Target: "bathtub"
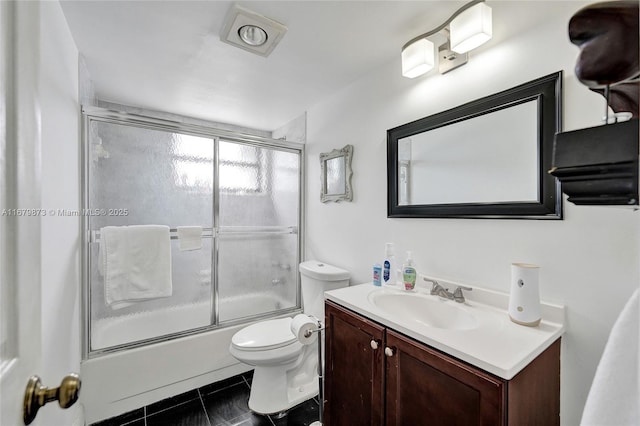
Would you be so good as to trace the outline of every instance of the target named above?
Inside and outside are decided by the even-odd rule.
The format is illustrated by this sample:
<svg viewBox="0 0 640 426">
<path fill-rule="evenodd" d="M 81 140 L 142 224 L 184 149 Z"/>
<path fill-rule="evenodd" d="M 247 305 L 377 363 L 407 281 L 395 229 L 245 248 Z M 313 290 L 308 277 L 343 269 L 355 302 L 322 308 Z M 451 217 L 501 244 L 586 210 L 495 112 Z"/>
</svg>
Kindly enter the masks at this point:
<svg viewBox="0 0 640 426">
<path fill-rule="evenodd" d="M 83 361 L 81 367 L 83 386 L 80 398 L 84 407 L 87 424 L 106 419 L 183 392 L 248 371 L 252 368 L 239 362 L 228 353 L 232 335 L 251 321 L 213 329 L 199 333 L 147 345 L 105 354 Z M 210 316 L 209 303 L 199 303 L 173 307 L 165 310 L 145 312 L 96 321 L 92 329 L 92 348 L 97 349 L 147 339 L 152 335 L 159 336 L 209 324 Z M 258 312 L 267 312 L 282 308 L 284 302 L 273 295 L 250 294 L 226 299 L 221 299 L 219 303 L 221 320 L 228 319 L 232 312 L 234 318 L 248 317 Z M 294 316 L 301 310 L 295 309 L 272 317 Z"/>
<path fill-rule="evenodd" d="M 176 306 L 161 310 L 146 311 L 115 317 L 96 320 L 92 321 L 91 336 L 91 349 L 95 351 L 115 346 L 122 345 L 208 326 L 211 320 L 210 300 L 201 302 Z M 254 293 L 220 299 L 219 304 L 219 317 L 221 322 L 254 316 L 258 313 L 271 312 L 279 310 L 291 303 L 272 294 Z"/>
</svg>

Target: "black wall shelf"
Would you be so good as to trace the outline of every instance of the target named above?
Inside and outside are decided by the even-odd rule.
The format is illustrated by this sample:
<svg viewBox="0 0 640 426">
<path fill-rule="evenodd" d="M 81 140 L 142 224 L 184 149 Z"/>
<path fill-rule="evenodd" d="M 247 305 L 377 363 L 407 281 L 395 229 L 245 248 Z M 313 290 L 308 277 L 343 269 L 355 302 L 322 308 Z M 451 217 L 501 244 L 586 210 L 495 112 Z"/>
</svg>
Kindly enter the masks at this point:
<svg viewBox="0 0 640 426">
<path fill-rule="evenodd" d="M 638 185 L 639 177 L 639 119 L 634 119 L 629 121 L 568 132 L 559 133 L 555 136 L 553 166 L 549 173 L 558 178 L 561 183 L 562 191 L 569 196 L 568 201 L 578 205 L 618 205 L 631 206 L 637 209 L 639 205 Z"/>
</svg>

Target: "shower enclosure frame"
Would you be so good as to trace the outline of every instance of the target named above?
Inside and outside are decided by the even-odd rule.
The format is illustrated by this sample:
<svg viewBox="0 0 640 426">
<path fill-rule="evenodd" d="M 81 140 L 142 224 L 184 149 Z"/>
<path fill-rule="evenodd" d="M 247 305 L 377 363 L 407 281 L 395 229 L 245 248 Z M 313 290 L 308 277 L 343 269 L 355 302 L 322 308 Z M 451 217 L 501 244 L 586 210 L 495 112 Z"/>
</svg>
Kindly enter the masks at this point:
<svg viewBox="0 0 640 426">
<path fill-rule="evenodd" d="M 89 216 L 81 213 L 82 257 L 82 304 L 81 308 L 82 360 L 88 360 L 107 354 L 158 343 L 272 317 L 295 314 L 302 311 L 302 304 L 299 272 L 296 275 L 296 306 L 280 310 L 219 322 L 219 302 L 218 261 L 219 235 L 226 235 L 219 230 L 219 207 L 220 191 L 218 180 L 218 148 L 220 140 L 262 148 L 273 148 L 281 151 L 297 153 L 299 157 L 298 189 L 298 227 L 290 232 L 297 234 L 296 270 L 304 256 L 305 204 L 305 144 L 218 128 L 212 125 L 202 124 L 195 124 L 92 106 L 82 106 L 82 140 L 80 144 L 81 172 L 81 205 L 84 212 L 89 211 L 90 166 L 89 135 L 90 121 L 96 121 L 161 131 L 171 132 L 208 138 L 214 140 L 213 162 L 214 166 L 213 205 L 213 227 L 210 232 L 212 240 L 211 311 L 211 324 L 165 335 L 112 346 L 95 350 L 91 350 L 91 263 L 89 246 L 95 238 L 94 231 L 89 229 Z"/>
</svg>

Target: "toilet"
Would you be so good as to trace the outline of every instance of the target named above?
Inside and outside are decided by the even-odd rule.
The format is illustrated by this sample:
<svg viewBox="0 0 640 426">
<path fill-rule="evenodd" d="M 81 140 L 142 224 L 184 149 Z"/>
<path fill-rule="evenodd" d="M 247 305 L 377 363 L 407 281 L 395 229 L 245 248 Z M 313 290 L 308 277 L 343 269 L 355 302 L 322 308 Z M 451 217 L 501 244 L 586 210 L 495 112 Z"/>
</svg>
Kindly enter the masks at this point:
<svg viewBox="0 0 640 426">
<path fill-rule="evenodd" d="M 291 331 L 292 318 L 279 318 L 255 323 L 240 330 L 232 338 L 230 353 L 239 361 L 255 367 L 248 406 L 252 411 L 261 414 L 280 414 L 318 394 L 318 376 L 317 372 L 318 354 L 317 340 L 310 344 L 304 346 Z M 301 288 L 304 313 L 324 321 L 324 292 L 335 289 L 348 286 L 349 280 L 349 272 L 331 265 L 316 261 L 305 261 L 298 266 L 301 276 Z"/>
</svg>

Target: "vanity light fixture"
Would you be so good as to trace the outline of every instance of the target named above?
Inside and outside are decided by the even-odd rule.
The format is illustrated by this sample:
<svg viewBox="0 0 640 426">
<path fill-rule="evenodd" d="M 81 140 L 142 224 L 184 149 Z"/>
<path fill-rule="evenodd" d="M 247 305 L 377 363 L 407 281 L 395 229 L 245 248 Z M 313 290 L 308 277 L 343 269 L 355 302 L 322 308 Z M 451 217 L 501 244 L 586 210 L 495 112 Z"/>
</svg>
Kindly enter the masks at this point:
<svg viewBox="0 0 640 426">
<path fill-rule="evenodd" d="M 492 12 L 490 7 L 485 4 L 485 0 L 473 0 L 459 9 L 446 21 L 435 29 L 415 37 L 404 45 L 402 49 L 402 73 L 404 77 L 414 78 L 431 70 L 435 63 L 435 47 L 438 46 L 439 66 L 439 71 L 443 74 L 465 64 L 468 60 L 468 51 L 476 48 L 492 38 Z"/>
</svg>

